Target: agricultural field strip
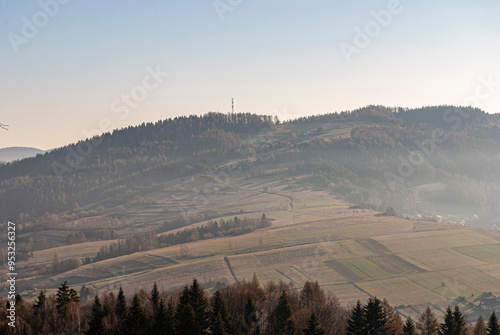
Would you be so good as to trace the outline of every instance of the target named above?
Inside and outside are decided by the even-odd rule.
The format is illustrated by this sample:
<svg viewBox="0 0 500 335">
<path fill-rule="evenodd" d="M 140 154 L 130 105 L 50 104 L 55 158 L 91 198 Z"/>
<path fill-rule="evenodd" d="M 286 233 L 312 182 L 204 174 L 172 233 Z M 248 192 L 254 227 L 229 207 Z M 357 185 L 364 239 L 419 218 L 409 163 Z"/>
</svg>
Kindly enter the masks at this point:
<svg viewBox="0 0 500 335">
<path fill-rule="evenodd" d="M 381 268 L 377 265 L 370 261 L 365 258 L 353 258 L 349 259 L 338 260 L 342 263 L 344 262 L 348 264 L 356 269 L 367 277 L 367 279 L 376 279 L 392 277 L 393 275 L 387 272 Z"/>
<path fill-rule="evenodd" d="M 300 243 L 300 242 L 295 244 L 296 246 L 300 245 L 317 244 L 322 243 L 322 241 L 317 241 L 319 242 L 312 242 Z M 383 236 L 387 236 L 387 234 L 384 234 L 380 235 L 373 235 L 373 237 Z M 281 247 L 288 247 L 291 245 L 285 245 Z M 277 248 L 272 248 L 268 250 L 273 250 Z M 152 271 L 150 270 L 145 270 L 145 272 Z M 348 240 L 351 238 L 346 238 L 344 239 Z M 189 265 L 192 262 L 188 262 Z M 163 266 L 162 266 L 158 268 L 163 268 Z M 307 209 L 305 206 L 304 209 Z M 299 213 L 302 214 L 306 214 L 304 213 Z M 300 212 L 300 208 L 298 211 Z M 206 260 L 206 259 L 207 258 L 203 259 Z M 181 263 L 184 264 L 186 263 Z M 318 216 L 320 216 L 319 214 Z M 110 242 L 109 240 L 108 242 Z M 48 259 L 47 261 L 49 261 Z M 141 272 L 140 270 L 139 272 Z"/>
<path fill-rule="evenodd" d="M 421 286 L 446 298 L 452 299 L 458 297 L 459 295 L 466 296 L 465 292 L 470 295 L 472 293 L 477 295 L 481 292 L 473 288 L 457 279 L 444 274 L 441 272 L 437 271 L 430 273 L 424 273 L 417 275 L 408 276 L 407 278 L 416 284 Z"/>
<path fill-rule="evenodd" d="M 276 248 L 267 250 L 267 251 L 285 248 L 307 245 L 313 245 L 318 244 L 323 242 L 320 241 L 318 242 L 308 242 L 300 244 L 298 243 L 294 245 L 290 246 L 290 245 L 278 247 Z M 166 266 L 160 266 L 162 267 L 157 267 L 159 268 L 163 268 Z M 115 258 L 115 260 L 117 260 L 121 257 L 117 257 L 119 258 Z M 178 265 L 186 264 L 187 263 L 182 263 Z M 138 272 L 144 271 L 142 270 L 138 270 Z M 451 269 L 456 269 L 454 268 L 448 268 Z M 126 257 L 127 256 L 122 256 L 122 257 Z M 455 267 L 458 268 L 462 268 L 460 267 Z M 192 262 L 188 262 L 189 264 Z M 206 259 L 207 258 L 203 259 L 206 260 Z M 251 253 L 253 252 L 248 252 Z M 144 270 L 147 271 L 149 270 Z M 384 234 L 383 236 L 385 236 Z M 196 262 L 195 260 L 194 262 Z M 465 267 L 467 267 L 466 265 Z M 361 269 L 360 271 L 362 271 Z M 368 280 L 370 280 L 369 278 Z M 347 280 L 346 282 L 348 282 Z"/>
<path fill-rule="evenodd" d="M 458 247 L 453 249 L 469 257 L 471 257 L 483 262 L 492 263 L 500 263 L 500 244 L 489 244 L 485 245 L 472 245 L 464 247 Z M 498 249 L 491 251 L 489 249 Z"/>
</svg>

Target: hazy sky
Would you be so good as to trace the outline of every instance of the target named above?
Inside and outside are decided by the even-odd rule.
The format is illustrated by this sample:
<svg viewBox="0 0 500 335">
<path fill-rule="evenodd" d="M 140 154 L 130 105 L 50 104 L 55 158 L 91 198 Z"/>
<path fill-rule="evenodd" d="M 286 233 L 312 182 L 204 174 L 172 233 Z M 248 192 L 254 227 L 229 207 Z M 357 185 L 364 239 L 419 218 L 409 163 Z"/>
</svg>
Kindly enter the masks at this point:
<svg viewBox="0 0 500 335">
<path fill-rule="evenodd" d="M 441 104 L 474 104 L 490 113 L 500 113 L 500 54 L 500 4 L 499 0 L 467 1 L 454 0 L 432 1 L 275 0 L 159 0 L 155 1 L 135 0 L 66 0 L 14 1 L 0 1 L 0 123 L 10 124 L 9 132 L 0 130 L 0 147 L 31 146 L 46 149 L 62 146 L 103 130 L 138 124 L 179 115 L 200 114 L 211 111 L 230 112 L 230 99 L 235 98 L 235 111 L 277 115 L 282 119 L 306 115 L 354 109 L 369 104 L 416 107 Z"/>
</svg>

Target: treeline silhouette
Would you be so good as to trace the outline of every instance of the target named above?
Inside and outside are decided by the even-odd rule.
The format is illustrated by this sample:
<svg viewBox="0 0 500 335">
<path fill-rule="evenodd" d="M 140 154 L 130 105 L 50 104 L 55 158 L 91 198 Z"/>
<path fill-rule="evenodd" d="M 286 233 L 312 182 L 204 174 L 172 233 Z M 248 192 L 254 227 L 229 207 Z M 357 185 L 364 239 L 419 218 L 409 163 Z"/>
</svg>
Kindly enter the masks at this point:
<svg viewBox="0 0 500 335">
<path fill-rule="evenodd" d="M 252 281 L 242 281 L 217 290 L 211 295 L 194 279 L 191 285 L 187 285 L 170 295 L 159 290 L 156 281 L 149 293 L 142 289 L 127 300 L 121 285 L 117 293 L 95 294 L 93 298 L 83 301 L 75 290 L 69 287 L 67 282 L 62 283 L 54 296 L 49 296 L 42 290 L 33 303 L 25 301 L 18 295 L 16 299 L 16 323 L 8 318 L 9 313 L 6 301 L 0 300 L 0 334 L 115 334 L 228 335 L 232 334 L 291 335 L 435 335 L 499 335 L 500 324 L 494 311 L 487 323 L 480 317 L 474 326 L 468 325 L 458 306 L 448 307 L 440 324 L 432 309 L 427 307 L 415 322 L 410 317 L 404 321 L 400 314 L 393 309 L 387 301 L 372 297 L 364 305 L 359 301 L 351 310 L 341 306 L 334 294 L 324 292 L 316 282 L 307 281 L 299 291 L 292 284 L 270 282 L 262 286 L 254 274 Z M 88 296 L 90 292 L 88 288 L 82 286 L 81 295 Z"/>
</svg>

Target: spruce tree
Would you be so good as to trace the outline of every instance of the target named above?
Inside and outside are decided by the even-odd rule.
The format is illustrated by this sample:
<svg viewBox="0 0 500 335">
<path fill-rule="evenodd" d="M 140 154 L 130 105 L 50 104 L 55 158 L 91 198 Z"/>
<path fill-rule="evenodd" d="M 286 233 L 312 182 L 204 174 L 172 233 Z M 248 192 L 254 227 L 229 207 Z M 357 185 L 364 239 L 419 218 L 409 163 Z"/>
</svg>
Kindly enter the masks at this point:
<svg viewBox="0 0 500 335">
<path fill-rule="evenodd" d="M 176 334 L 180 335 L 189 334 L 197 334 L 198 329 L 195 324 L 195 313 L 190 303 L 190 294 L 189 287 L 185 286 L 180 298 L 176 311 L 175 316 L 175 330 Z"/>
<path fill-rule="evenodd" d="M 86 334 L 90 335 L 94 335 L 103 334 L 104 332 L 103 321 L 104 315 L 102 306 L 99 299 L 98 295 L 96 293 L 92 307 L 91 313 L 88 324 L 89 324 L 89 328 L 86 333 Z"/>
<path fill-rule="evenodd" d="M 135 294 L 133 298 L 130 306 L 128 310 L 125 322 L 125 325 L 128 333 L 135 334 L 143 334 L 146 327 L 146 318 L 144 310 L 138 294 Z"/>
<path fill-rule="evenodd" d="M 195 325 L 197 329 L 193 335 L 203 335 L 208 333 L 209 325 L 209 316 L 207 312 L 207 305 L 208 305 L 204 290 L 201 287 L 196 279 L 194 279 L 189 292 L 190 300 L 190 304 L 194 312 L 195 320 Z"/>
<path fill-rule="evenodd" d="M 303 331 L 304 335 L 324 335 L 325 331 L 319 328 L 319 324 L 316 318 L 316 316 L 314 311 L 308 321 L 307 326 Z"/>
<path fill-rule="evenodd" d="M 487 328 L 487 335 L 500 335 L 500 324 L 495 312 L 492 312 L 492 313 L 488 321 Z"/>
<path fill-rule="evenodd" d="M 61 283 L 61 288 L 60 286 L 57 290 L 56 296 L 57 308 L 58 312 L 60 313 L 64 311 L 66 306 L 70 301 L 71 300 L 70 295 L 69 289 L 67 283 L 67 281 L 63 282 L 65 283 Z"/>
<path fill-rule="evenodd" d="M 403 327 L 403 335 L 416 335 L 415 324 L 411 318 L 409 317 L 406 321 Z"/>
<path fill-rule="evenodd" d="M 293 310 L 289 302 L 285 291 L 283 291 L 279 299 L 278 304 L 273 314 L 273 327 L 276 334 L 296 334 L 296 330 L 294 322 L 294 315 Z"/>
<path fill-rule="evenodd" d="M 77 292 L 77 291 L 72 288 L 70 289 L 69 290 L 69 295 L 70 301 L 76 302 L 80 302 L 80 298 Z"/>
<path fill-rule="evenodd" d="M 439 327 L 441 328 L 439 332 L 440 335 L 458 335 L 456 332 L 457 326 L 456 328 L 456 323 L 454 314 L 449 305 L 444 316 L 444 323 Z"/>
<path fill-rule="evenodd" d="M 245 335 L 252 334 L 252 330 L 254 330 L 258 320 L 257 317 L 256 308 L 254 304 L 253 299 L 249 297 L 245 306 L 243 316 L 240 318 L 237 333 Z"/>
<path fill-rule="evenodd" d="M 154 323 L 152 329 L 152 335 L 169 334 L 174 334 L 174 327 L 173 323 L 172 310 L 171 306 L 167 309 L 165 306 L 163 299 L 160 299 L 157 309 L 154 315 Z"/>
<path fill-rule="evenodd" d="M 41 290 L 33 306 L 33 308 L 35 311 L 35 313 L 40 313 L 43 309 L 45 307 L 46 301 L 46 296 L 43 290 Z"/>
<path fill-rule="evenodd" d="M 211 303 L 212 310 L 210 314 L 210 328 L 213 334 L 215 330 L 220 328 L 222 324 L 223 334 L 231 333 L 231 326 L 226 305 L 221 296 L 220 291 L 216 291 L 213 297 L 212 304 Z"/>
<path fill-rule="evenodd" d="M 124 324 L 127 314 L 127 310 L 128 310 L 126 301 L 122 287 L 120 286 L 114 310 L 117 320 L 117 333 L 121 333 L 124 328 Z"/>
<path fill-rule="evenodd" d="M 455 324 L 455 334 L 458 335 L 466 335 L 467 331 L 466 326 L 467 328 L 467 325 L 465 319 L 458 306 L 456 305 L 453 313 Z"/>
<path fill-rule="evenodd" d="M 367 304 L 364 308 L 365 322 L 364 333 L 368 335 L 377 334 L 382 334 L 387 333 L 386 328 L 386 318 L 383 310 L 382 303 L 377 297 L 369 299 Z"/>
<path fill-rule="evenodd" d="M 155 280 L 153 287 L 153 288 L 150 294 L 150 300 L 152 304 L 153 309 L 153 313 L 156 313 L 157 309 L 158 310 L 160 302 L 160 294 L 157 285 L 156 281 Z"/>
<path fill-rule="evenodd" d="M 365 312 L 362 305 L 360 301 L 358 300 L 356 305 L 352 310 L 351 314 L 347 322 L 347 324 L 346 335 L 362 335 L 365 324 Z"/>
<path fill-rule="evenodd" d="M 226 335 L 227 333 L 225 327 L 226 329 L 224 322 L 220 313 L 212 320 L 211 319 L 210 330 L 210 334 L 215 335 Z"/>
</svg>

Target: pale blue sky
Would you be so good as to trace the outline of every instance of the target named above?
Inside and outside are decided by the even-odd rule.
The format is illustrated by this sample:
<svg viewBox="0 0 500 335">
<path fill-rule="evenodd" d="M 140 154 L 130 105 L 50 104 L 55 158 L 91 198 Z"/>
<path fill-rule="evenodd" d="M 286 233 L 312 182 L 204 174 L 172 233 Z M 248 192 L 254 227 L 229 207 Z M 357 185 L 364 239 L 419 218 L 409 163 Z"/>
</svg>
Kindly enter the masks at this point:
<svg viewBox="0 0 500 335">
<path fill-rule="evenodd" d="M 236 111 L 278 115 L 280 119 L 352 109 L 369 104 L 416 107 L 425 105 L 448 104 L 463 105 L 481 83 L 481 77 L 500 82 L 500 1 L 400 1 L 401 12 L 391 15 L 389 24 L 372 37 L 370 43 L 347 61 L 340 48 L 342 42 L 353 44 L 356 26 L 362 29 L 375 20 L 371 13 L 387 9 L 390 1 L 357 1 L 237 0 L 205 1 L 163 0 L 64 1 L 53 17 L 43 13 L 41 4 L 57 0 L 23 1 L 0 1 L 0 122 L 10 124 L 10 132 L 0 131 L 0 146 L 31 146 L 47 149 L 74 142 L 99 129 L 100 122 L 105 119 L 109 127 L 116 128 L 180 115 L 201 114 L 210 111 L 229 112 L 231 98 L 235 99 Z M 158 68 L 170 74 L 162 82 L 129 108 L 126 114 L 113 112 L 126 104 L 121 101 L 123 94 L 130 94 L 137 85 L 141 86 L 150 69 Z M 478 106 L 490 113 L 500 112 L 500 85 L 491 92 L 482 89 Z M 18 53 L 13 48 L 12 36 L 23 38 L 25 22 L 39 23 L 38 32 L 18 46 Z M 237 4 L 220 18 L 213 3 Z"/>
</svg>

